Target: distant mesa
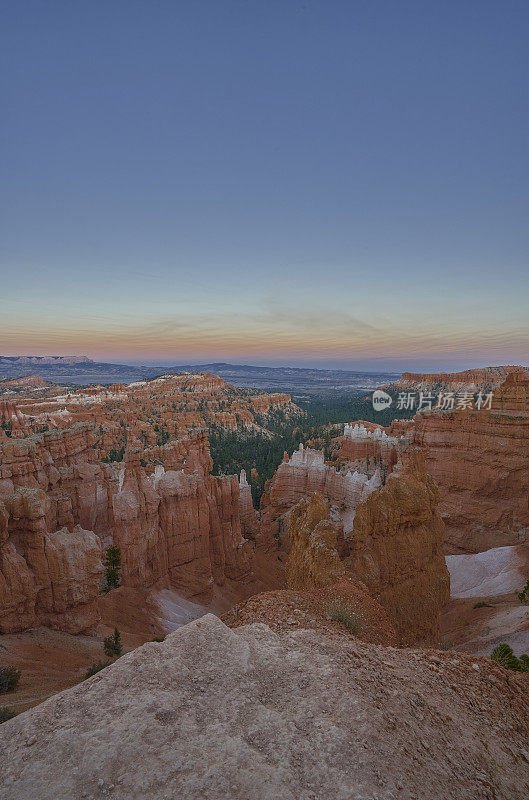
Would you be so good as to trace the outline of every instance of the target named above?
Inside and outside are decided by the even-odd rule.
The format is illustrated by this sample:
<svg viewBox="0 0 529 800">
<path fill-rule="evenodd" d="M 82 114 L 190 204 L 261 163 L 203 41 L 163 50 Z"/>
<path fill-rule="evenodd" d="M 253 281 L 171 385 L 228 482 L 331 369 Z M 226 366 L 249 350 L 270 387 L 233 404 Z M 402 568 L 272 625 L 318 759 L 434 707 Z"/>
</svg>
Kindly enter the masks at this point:
<svg viewBox="0 0 529 800">
<path fill-rule="evenodd" d="M 42 378 L 64 384 L 85 385 L 121 383 L 125 384 L 153 379 L 165 374 L 200 373 L 213 373 L 234 386 L 249 387 L 281 392 L 294 390 L 315 392 L 328 391 L 369 391 L 383 383 L 387 384 L 397 379 L 399 375 L 393 372 L 301 368 L 295 367 L 274 367 L 237 364 L 192 364 L 138 365 L 97 362 L 85 356 L 0 356 L 0 378 L 10 379 L 23 377 L 32 372 L 38 372 Z"/>
<path fill-rule="evenodd" d="M 36 374 L 32 374 L 18 378 L 11 379 L 7 379 L 0 381 L 0 391 L 7 388 L 12 389 L 25 389 L 23 388 L 40 389 L 49 388 L 55 385 L 53 382 L 46 380 Z"/>
<path fill-rule="evenodd" d="M 6 364 L 15 365 L 37 364 L 38 365 L 51 365 L 62 364 L 66 365 L 83 364 L 93 364 L 94 361 L 85 356 L 0 356 L 0 365 Z"/>
<path fill-rule="evenodd" d="M 452 373 L 445 372 L 437 373 L 420 373 L 404 372 L 399 380 L 392 384 L 390 388 L 396 391 L 400 390 L 415 391 L 427 391 L 437 388 L 447 389 L 453 391 L 466 391 L 474 393 L 487 390 L 491 391 L 499 387 L 510 373 L 520 373 L 529 378 L 529 367 L 510 365 L 512 366 L 498 366 L 473 369 Z"/>
</svg>

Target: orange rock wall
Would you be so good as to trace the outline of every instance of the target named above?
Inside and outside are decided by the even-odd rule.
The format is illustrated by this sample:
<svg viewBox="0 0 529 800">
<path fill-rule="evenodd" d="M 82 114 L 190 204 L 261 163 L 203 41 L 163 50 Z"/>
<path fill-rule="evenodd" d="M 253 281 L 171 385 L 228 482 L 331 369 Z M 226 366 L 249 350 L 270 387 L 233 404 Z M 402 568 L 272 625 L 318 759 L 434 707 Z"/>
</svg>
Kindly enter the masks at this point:
<svg viewBox="0 0 529 800">
<path fill-rule="evenodd" d="M 407 425 L 413 444 L 421 449 L 427 471 L 434 477 L 440 492 L 439 510 L 447 528 L 446 551 L 450 553 L 478 552 L 489 548 L 529 541 L 529 382 L 516 373 L 506 381 L 495 395 L 491 411 L 442 413 L 417 415 L 414 422 Z"/>
<path fill-rule="evenodd" d="M 128 451 L 123 463 L 104 464 L 98 461 L 93 445 L 97 434 L 94 424 L 81 422 L 73 427 L 0 443 L 0 501 L 4 501 L 3 530 L 0 551 L 3 581 L 0 591 L 0 619 L 6 616 L 5 629 L 21 629 L 31 624 L 45 624 L 56 615 L 63 615 L 65 629 L 72 630 L 77 624 L 69 611 L 92 600 L 76 588 L 88 566 L 81 540 L 96 540 L 98 547 L 98 567 L 101 572 L 101 550 L 113 543 L 121 548 L 123 585 L 136 587 L 167 586 L 184 595 L 209 600 L 215 584 L 250 579 L 252 568 L 251 545 L 242 537 L 239 510 L 239 484 L 237 476 L 218 478 L 210 476 L 211 460 L 206 437 L 201 433 L 151 450 L 158 467 L 143 467 L 140 462 L 142 450 Z M 81 548 L 71 560 L 64 555 L 68 537 Z M 23 515 L 15 512 L 25 494 L 33 498 Z M 50 556 L 60 543 L 59 551 L 51 566 L 44 567 L 43 554 Z M 45 578 L 46 569 L 51 570 L 51 578 Z M 99 573 L 95 595 L 99 591 Z M 14 506 L 12 497 L 20 498 Z"/>
<path fill-rule="evenodd" d="M 414 452 L 409 457 L 407 466 L 401 473 L 388 479 L 387 483 L 357 507 L 352 535 L 346 539 L 350 554 L 343 560 L 351 573 L 367 585 L 371 593 L 387 611 L 402 644 L 439 644 L 439 612 L 450 598 L 449 577 L 443 554 L 445 529 L 437 508 L 439 496 L 433 479 L 426 472 L 421 458 Z"/>
<path fill-rule="evenodd" d="M 45 625 L 76 633 L 93 625 L 99 618 L 97 606 L 102 569 L 101 562 L 101 544 L 97 535 L 76 525 L 71 532 L 66 528 L 50 533 L 46 523 L 47 498 L 43 490 L 22 488 L 0 501 L 0 633 L 8 633 L 36 625 Z"/>
</svg>

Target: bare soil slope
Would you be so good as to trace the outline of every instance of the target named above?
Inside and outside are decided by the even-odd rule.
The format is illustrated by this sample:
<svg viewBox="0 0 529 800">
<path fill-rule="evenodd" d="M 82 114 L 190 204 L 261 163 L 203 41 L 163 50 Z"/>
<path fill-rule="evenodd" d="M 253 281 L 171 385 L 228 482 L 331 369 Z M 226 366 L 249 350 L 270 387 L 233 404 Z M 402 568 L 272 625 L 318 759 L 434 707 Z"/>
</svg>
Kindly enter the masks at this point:
<svg viewBox="0 0 529 800">
<path fill-rule="evenodd" d="M 506 800 L 526 796 L 529 789 L 529 702 L 527 677 L 508 672 L 484 659 L 432 651 L 399 650 L 304 630 L 279 635 L 262 623 L 231 630 L 211 614 L 172 633 L 164 643 L 150 643 L 126 655 L 98 675 L 0 726 L 1 800 L 74 800 L 91 797 L 203 800 L 207 797 L 252 800 L 366 799 L 483 798 Z"/>
</svg>

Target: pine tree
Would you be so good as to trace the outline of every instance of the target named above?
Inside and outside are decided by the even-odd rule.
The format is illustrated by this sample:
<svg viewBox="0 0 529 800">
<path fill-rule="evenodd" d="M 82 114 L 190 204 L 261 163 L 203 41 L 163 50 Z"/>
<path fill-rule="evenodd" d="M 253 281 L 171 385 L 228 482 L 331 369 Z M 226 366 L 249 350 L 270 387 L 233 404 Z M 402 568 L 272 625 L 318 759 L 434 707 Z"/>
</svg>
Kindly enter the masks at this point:
<svg viewBox="0 0 529 800">
<path fill-rule="evenodd" d="M 120 657 L 123 648 L 120 639 L 120 634 L 119 630 L 115 626 L 114 633 L 105 638 L 103 646 L 105 654 L 110 657 Z"/>
</svg>

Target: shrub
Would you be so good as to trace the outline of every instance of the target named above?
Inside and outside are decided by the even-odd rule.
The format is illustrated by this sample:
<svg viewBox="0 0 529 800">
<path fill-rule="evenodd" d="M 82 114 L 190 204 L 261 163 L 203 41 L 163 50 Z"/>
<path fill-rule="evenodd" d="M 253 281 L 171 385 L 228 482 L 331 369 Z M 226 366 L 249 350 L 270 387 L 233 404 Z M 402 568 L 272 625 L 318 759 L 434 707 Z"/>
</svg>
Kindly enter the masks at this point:
<svg viewBox="0 0 529 800">
<path fill-rule="evenodd" d="M 104 564 L 105 568 L 103 592 L 107 592 L 120 586 L 120 577 L 121 559 L 120 548 L 115 546 L 111 546 L 106 551 Z"/>
<path fill-rule="evenodd" d="M 100 671 L 106 667 L 110 665 L 110 661 L 101 661 L 92 664 L 90 668 L 86 671 L 85 680 L 96 674 Z"/>
<path fill-rule="evenodd" d="M 521 655 L 519 658 L 515 656 L 511 647 L 508 644 L 504 643 L 498 646 L 492 651 L 491 658 L 505 668 L 516 671 L 529 672 L 529 655 L 525 654 Z"/>
<path fill-rule="evenodd" d="M 122 652 L 122 645 L 120 639 L 120 633 L 116 626 L 114 632 L 114 633 L 105 638 L 103 645 L 105 654 L 110 657 L 119 657 Z"/>
<path fill-rule="evenodd" d="M 521 671 L 524 672 L 529 672 L 529 657 L 526 652 L 517 660 L 520 662 L 521 666 Z"/>
<path fill-rule="evenodd" d="M 480 601 L 480 602 L 475 603 L 473 607 L 474 609 L 486 607 L 493 607 L 492 605 L 484 601 Z"/>
<path fill-rule="evenodd" d="M 529 604 L 529 580 L 527 580 L 526 584 L 520 592 L 516 592 L 517 595 L 520 602 L 525 604 Z"/>
<path fill-rule="evenodd" d="M 15 712 L 12 708 L 6 707 L 0 707 L 0 724 L 9 720 L 17 716 L 17 712 Z"/>
<path fill-rule="evenodd" d="M 331 620 L 341 623 L 352 633 L 357 634 L 363 629 L 365 622 L 363 616 L 356 611 L 353 603 L 345 598 L 336 598 L 329 603 L 328 609 L 328 613 Z"/>
<path fill-rule="evenodd" d="M 21 672 L 12 667 L 0 667 L 0 693 L 5 693 L 13 691 L 17 687 L 21 674 Z"/>
</svg>

